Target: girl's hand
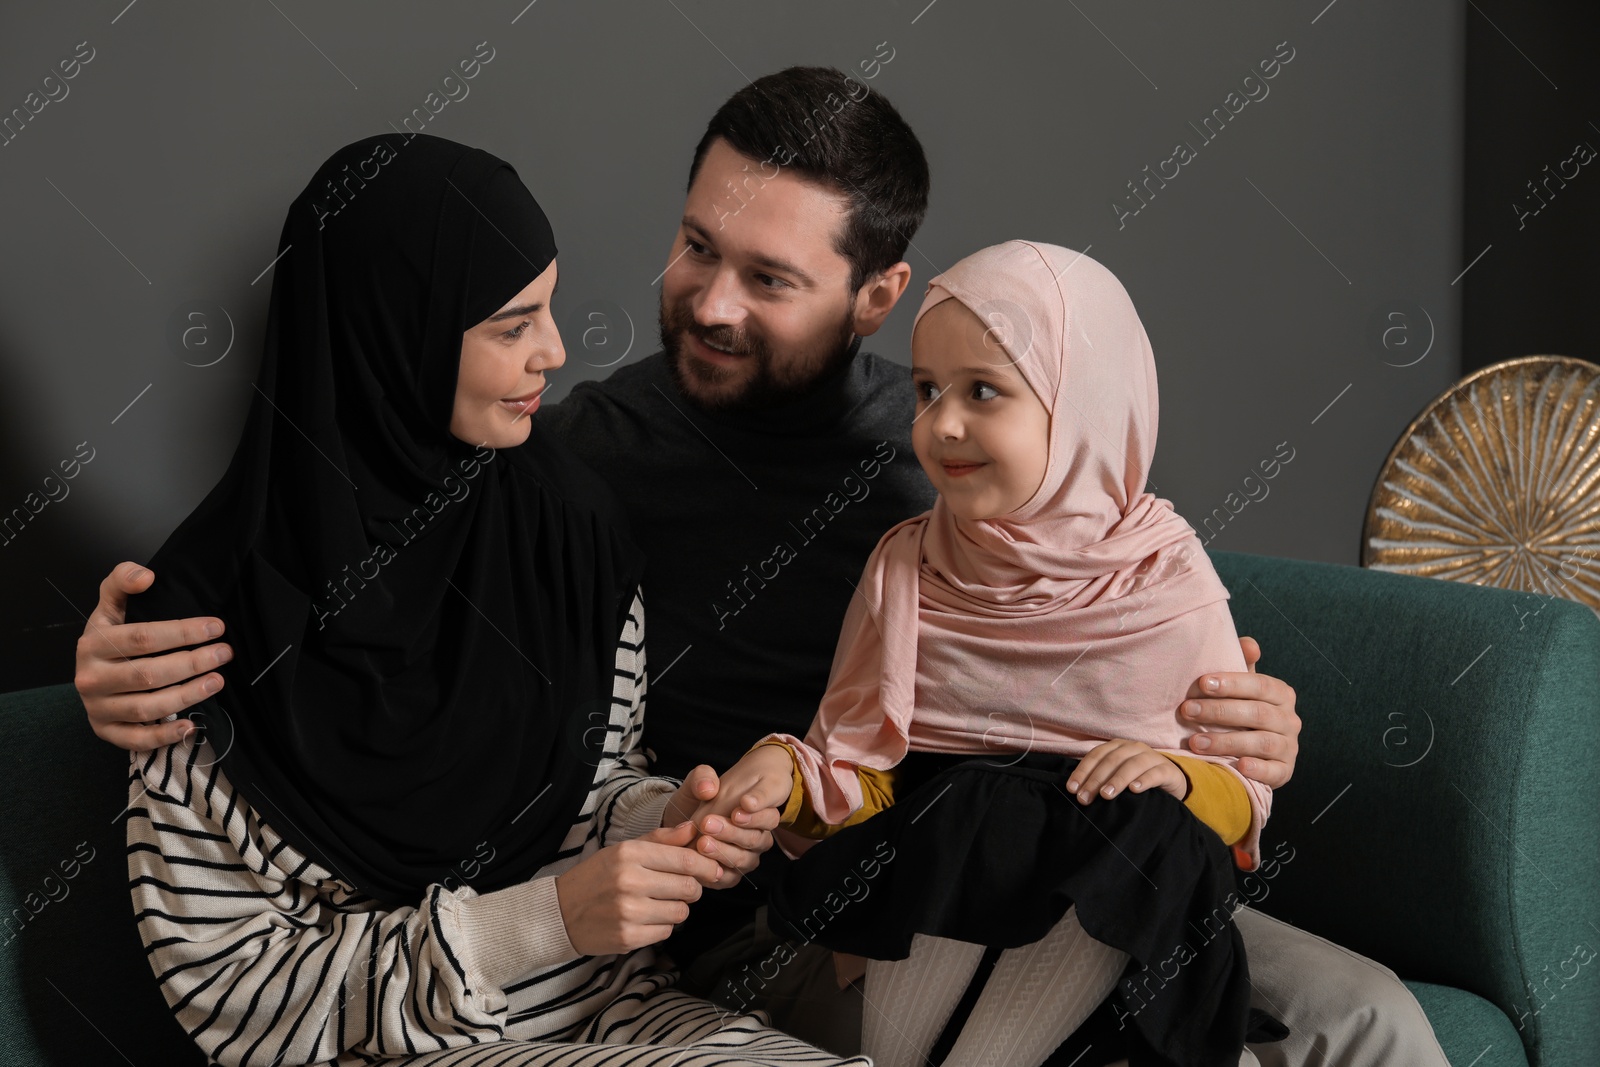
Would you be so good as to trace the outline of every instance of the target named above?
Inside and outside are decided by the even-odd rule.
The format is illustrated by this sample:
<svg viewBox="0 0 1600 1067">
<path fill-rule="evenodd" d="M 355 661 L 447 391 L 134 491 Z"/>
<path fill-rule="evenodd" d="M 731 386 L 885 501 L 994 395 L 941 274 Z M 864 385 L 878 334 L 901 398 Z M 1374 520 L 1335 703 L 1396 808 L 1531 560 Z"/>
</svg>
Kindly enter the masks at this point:
<svg viewBox="0 0 1600 1067">
<path fill-rule="evenodd" d="M 738 828 L 777 825 L 768 812 L 780 812 L 789 799 L 794 783 L 794 764 L 787 748 L 780 745 L 762 745 L 749 752 L 721 776 L 715 797 L 704 801 L 693 815 L 694 822 L 705 834 L 707 819 L 718 818 Z"/>
<path fill-rule="evenodd" d="M 1113 798 L 1125 788 L 1136 793 L 1160 787 L 1182 801 L 1188 793 L 1188 779 L 1176 763 L 1141 742 L 1115 738 L 1097 747 L 1081 760 L 1066 784 L 1066 791 L 1085 806 L 1097 797 Z"/>
</svg>

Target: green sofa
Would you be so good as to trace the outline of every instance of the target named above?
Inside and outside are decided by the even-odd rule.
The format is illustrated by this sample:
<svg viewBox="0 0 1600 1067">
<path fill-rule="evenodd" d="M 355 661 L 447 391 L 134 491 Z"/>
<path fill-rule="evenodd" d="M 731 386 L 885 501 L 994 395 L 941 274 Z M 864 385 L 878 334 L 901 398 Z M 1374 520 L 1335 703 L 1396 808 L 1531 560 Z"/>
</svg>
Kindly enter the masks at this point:
<svg viewBox="0 0 1600 1067">
<path fill-rule="evenodd" d="M 1296 686 L 1305 749 L 1294 782 L 1278 794 L 1262 852 L 1281 861 L 1241 880 L 1241 892 L 1263 910 L 1386 963 L 1409 982 L 1455 1067 L 1587 1067 L 1600 1061 L 1600 809 L 1595 792 L 1600 741 L 1600 619 L 1571 602 L 1343 567 L 1242 554 L 1215 553 L 1241 631 L 1262 641 L 1265 669 Z M 168 1067 L 201 1061 L 160 1000 L 131 920 L 122 850 L 126 755 L 94 739 L 70 685 L 0 696 L 0 734 L 7 738 L 0 788 L 0 1065 L 136 1064 Z"/>
</svg>

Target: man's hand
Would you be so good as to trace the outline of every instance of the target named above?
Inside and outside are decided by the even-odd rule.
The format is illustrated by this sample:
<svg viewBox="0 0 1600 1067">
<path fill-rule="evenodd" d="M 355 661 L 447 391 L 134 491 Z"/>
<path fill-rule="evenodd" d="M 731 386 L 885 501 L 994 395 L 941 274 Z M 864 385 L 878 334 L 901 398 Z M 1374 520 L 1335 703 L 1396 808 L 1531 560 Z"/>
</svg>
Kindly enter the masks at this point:
<svg viewBox="0 0 1600 1067">
<path fill-rule="evenodd" d="M 774 844 L 771 830 L 777 827 L 780 811 L 770 808 L 750 814 L 741 810 L 739 824 L 735 824 L 724 815 L 710 813 L 708 809 L 718 795 L 722 782 L 710 765 L 700 765 L 693 769 L 667 803 L 662 816 L 662 828 L 675 827 L 683 820 L 690 819 L 701 833 L 692 847 L 722 865 L 723 877 L 708 887 L 722 889 L 735 885 L 758 866 L 762 855 Z"/>
<path fill-rule="evenodd" d="M 1190 739 L 1191 750 L 1204 755 L 1238 756 L 1237 770 L 1243 775 L 1275 789 L 1284 786 L 1292 776 L 1299 749 L 1298 738 L 1302 724 L 1295 710 L 1296 691 L 1282 680 L 1254 671 L 1262 652 L 1254 638 L 1242 637 L 1240 642 L 1249 670 L 1245 672 L 1216 672 L 1202 676 L 1190 687 L 1179 713 L 1185 722 L 1225 727 L 1228 732 L 1194 734 Z"/>
<path fill-rule="evenodd" d="M 1113 739 L 1098 746 L 1081 759 L 1066 784 L 1066 791 L 1085 806 L 1098 797 L 1112 798 L 1125 788 L 1134 794 L 1160 787 L 1182 801 L 1188 793 L 1188 778 L 1175 762 L 1141 742 L 1123 739 Z"/>
<path fill-rule="evenodd" d="M 126 624 L 127 596 L 148 590 L 154 579 L 152 571 L 127 561 L 115 568 L 100 584 L 100 599 L 77 643 L 75 683 L 96 736 L 126 750 L 143 751 L 181 741 L 194 727 L 188 720 L 163 721 L 220 691 L 224 680 L 214 669 L 232 659 L 232 649 L 221 641 L 189 651 L 169 652 L 221 636 L 224 627 L 220 619 L 203 617 L 169 621 Z"/>
<path fill-rule="evenodd" d="M 604 847 L 555 879 L 558 903 L 572 948 L 585 955 L 622 954 L 667 939 L 676 924 L 687 919 L 690 903 L 700 898 L 702 887 L 721 880 L 720 864 L 688 847 L 696 834 L 692 823 L 685 821 L 672 828 L 652 831 L 643 837 Z"/>
</svg>

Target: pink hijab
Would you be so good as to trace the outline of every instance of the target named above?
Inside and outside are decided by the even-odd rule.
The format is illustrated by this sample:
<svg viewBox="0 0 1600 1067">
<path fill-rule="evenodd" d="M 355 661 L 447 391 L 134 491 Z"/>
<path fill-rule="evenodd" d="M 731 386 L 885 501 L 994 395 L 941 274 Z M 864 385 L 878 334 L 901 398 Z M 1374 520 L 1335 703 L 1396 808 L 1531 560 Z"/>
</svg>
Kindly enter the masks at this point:
<svg viewBox="0 0 1600 1067">
<path fill-rule="evenodd" d="M 917 320 L 944 299 L 957 299 L 983 319 L 1051 415 L 1046 472 L 1034 496 L 1008 516 L 978 521 L 956 518 L 941 497 L 930 511 L 890 528 L 870 557 L 844 622 L 825 695 L 804 742 L 785 734 L 819 816 L 836 825 L 863 803 L 855 767 L 892 768 L 911 750 L 984 755 L 1035 750 L 1081 756 L 1110 738 L 1124 738 L 1234 768 L 1236 759 L 1195 754 L 1184 744 L 1197 730 L 1176 713 L 1191 683 L 1204 672 L 1246 670 L 1223 587 L 1193 530 L 1168 501 L 1143 491 L 1157 442 L 1157 376 L 1150 343 L 1125 289 L 1104 266 L 1082 254 L 1053 245 L 1013 241 L 982 249 L 930 281 Z M 1235 855 L 1246 870 L 1259 864 L 1259 833 L 1270 810 L 1271 790 L 1240 775 L 1251 797 L 1252 827 Z"/>
</svg>

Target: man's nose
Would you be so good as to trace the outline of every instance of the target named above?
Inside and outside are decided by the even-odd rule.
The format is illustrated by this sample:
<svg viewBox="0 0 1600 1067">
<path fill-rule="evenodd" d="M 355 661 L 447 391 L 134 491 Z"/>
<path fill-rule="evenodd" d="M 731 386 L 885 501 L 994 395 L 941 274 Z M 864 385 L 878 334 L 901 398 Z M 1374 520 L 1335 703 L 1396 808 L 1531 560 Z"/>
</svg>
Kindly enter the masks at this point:
<svg viewBox="0 0 1600 1067">
<path fill-rule="evenodd" d="M 741 324 L 747 315 L 742 300 L 742 292 L 735 274 L 729 270 L 717 270 L 710 282 L 697 296 L 694 306 L 694 315 L 696 322 L 703 326 L 726 325 L 736 326 Z"/>
</svg>

